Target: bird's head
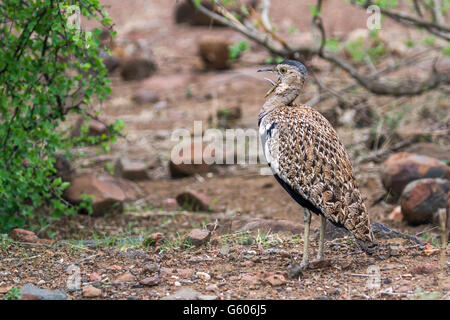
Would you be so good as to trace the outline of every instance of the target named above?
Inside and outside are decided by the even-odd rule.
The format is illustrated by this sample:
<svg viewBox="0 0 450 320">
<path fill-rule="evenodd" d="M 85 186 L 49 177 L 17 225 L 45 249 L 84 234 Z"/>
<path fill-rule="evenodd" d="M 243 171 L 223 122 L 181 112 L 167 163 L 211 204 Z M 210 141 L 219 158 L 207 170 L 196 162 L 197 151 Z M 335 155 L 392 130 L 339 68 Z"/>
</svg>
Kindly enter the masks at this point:
<svg viewBox="0 0 450 320">
<path fill-rule="evenodd" d="M 305 66 L 301 63 L 297 61 L 293 60 L 285 60 L 275 66 L 258 70 L 258 72 L 272 72 L 279 76 L 276 82 L 269 79 L 266 79 L 272 84 L 272 88 L 266 93 L 266 97 L 273 93 L 282 95 L 284 93 L 288 92 L 288 90 L 293 90 L 298 91 L 298 95 L 302 88 L 307 77 L 307 70 Z"/>
</svg>

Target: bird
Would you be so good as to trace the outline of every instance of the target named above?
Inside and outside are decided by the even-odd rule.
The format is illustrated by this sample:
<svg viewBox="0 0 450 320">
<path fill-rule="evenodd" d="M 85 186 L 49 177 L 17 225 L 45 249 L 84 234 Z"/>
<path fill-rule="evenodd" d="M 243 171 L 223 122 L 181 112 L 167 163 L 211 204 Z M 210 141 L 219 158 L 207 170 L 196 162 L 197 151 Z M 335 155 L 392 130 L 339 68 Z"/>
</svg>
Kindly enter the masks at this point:
<svg viewBox="0 0 450 320">
<path fill-rule="evenodd" d="M 324 243 L 326 223 L 329 221 L 339 227 L 347 229 L 355 238 L 357 246 L 369 255 L 377 251 L 378 245 L 373 233 L 368 213 L 361 193 L 357 185 L 348 153 L 333 127 L 325 117 L 312 107 L 294 103 L 295 99 L 300 95 L 308 75 L 307 68 L 301 62 L 293 60 L 285 60 L 276 65 L 258 70 L 258 72 L 274 72 L 278 77 L 277 82 L 267 79 L 273 85 L 265 95 L 266 100 L 260 110 L 258 120 L 259 133 L 265 158 L 275 178 L 294 200 L 303 208 L 304 238 L 303 254 L 301 268 L 308 268 L 309 260 L 309 238 L 311 218 L 311 212 L 320 216 L 321 223 L 319 237 L 318 260 L 324 260 Z"/>
</svg>

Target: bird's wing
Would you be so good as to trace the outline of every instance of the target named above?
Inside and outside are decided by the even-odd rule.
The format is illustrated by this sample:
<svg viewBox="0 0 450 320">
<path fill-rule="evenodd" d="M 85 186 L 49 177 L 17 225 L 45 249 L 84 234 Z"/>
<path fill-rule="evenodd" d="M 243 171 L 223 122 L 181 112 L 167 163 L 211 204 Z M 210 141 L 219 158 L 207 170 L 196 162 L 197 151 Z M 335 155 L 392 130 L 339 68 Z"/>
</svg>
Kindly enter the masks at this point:
<svg viewBox="0 0 450 320">
<path fill-rule="evenodd" d="M 345 149 L 331 125 L 320 113 L 307 106 L 299 106 L 297 107 L 283 107 L 273 111 L 261 124 L 260 130 L 265 131 L 264 152 L 273 172 L 285 185 L 279 181 L 286 190 L 287 187 L 293 189 L 288 191 L 301 205 L 306 206 L 291 194 L 297 194 L 300 198 L 309 202 L 328 219 L 337 224 L 343 226 L 354 234 L 358 238 L 371 241 L 372 234 L 367 211 L 353 175 L 351 162 Z M 273 129 L 269 130 L 273 124 L 275 124 Z"/>
</svg>

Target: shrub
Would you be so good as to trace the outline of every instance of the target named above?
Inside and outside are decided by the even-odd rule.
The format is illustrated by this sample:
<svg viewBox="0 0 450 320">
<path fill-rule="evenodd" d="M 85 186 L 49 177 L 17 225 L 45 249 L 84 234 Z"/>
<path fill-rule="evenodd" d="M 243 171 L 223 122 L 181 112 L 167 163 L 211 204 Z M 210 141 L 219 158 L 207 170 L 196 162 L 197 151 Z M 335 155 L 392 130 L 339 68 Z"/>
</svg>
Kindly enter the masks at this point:
<svg viewBox="0 0 450 320">
<path fill-rule="evenodd" d="M 109 81 L 106 77 L 107 71 L 100 57 L 99 27 L 90 33 L 78 29 L 77 25 L 69 22 L 70 11 L 78 10 L 82 16 L 98 20 L 102 27 L 111 29 L 111 19 L 97 0 L 68 0 L 64 1 L 44 0 L 3 0 L 0 4 L 0 200 L 0 232 L 6 232 L 15 227 L 29 226 L 35 217 L 42 221 L 43 216 L 53 219 L 75 211 L 62 198 L 63 191 L 69 185 L 56 176 L 54 167 L 55 155 L 59 153 L 70 154 L 71 147 L 75 144 L 90 143 L 104 143 L 114 141 L 119 125 L 111 126 L 109 135 L 93 141 L 85 139 L 66 137 L 59 128 L 69 113 L 77 113 L 87 118 L 92 117 L 89 106 L 97 99 L 103 100 L 110 92 Z"/>
</svg>

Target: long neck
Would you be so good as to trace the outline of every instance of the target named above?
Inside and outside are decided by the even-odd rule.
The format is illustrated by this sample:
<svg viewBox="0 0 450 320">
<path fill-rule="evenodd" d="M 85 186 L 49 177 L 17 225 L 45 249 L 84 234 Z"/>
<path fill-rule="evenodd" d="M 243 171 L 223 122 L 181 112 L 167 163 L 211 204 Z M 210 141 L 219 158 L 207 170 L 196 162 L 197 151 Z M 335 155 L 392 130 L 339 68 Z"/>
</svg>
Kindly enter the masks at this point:
<svg viewBox="0 0 450 320">
<path fill-rule="evenodd" d="M 272 111 L 279 107 L 292 104 L 292 103 L 297 97 L 300 93 L 300 88 L 295 86 L 287 86 L 282 84 L 281 83 L 275 91 L 273 96 L 268 99 L 264 104 L 260 110 L 259 119 L 260 119 Z"/>
</svg>

